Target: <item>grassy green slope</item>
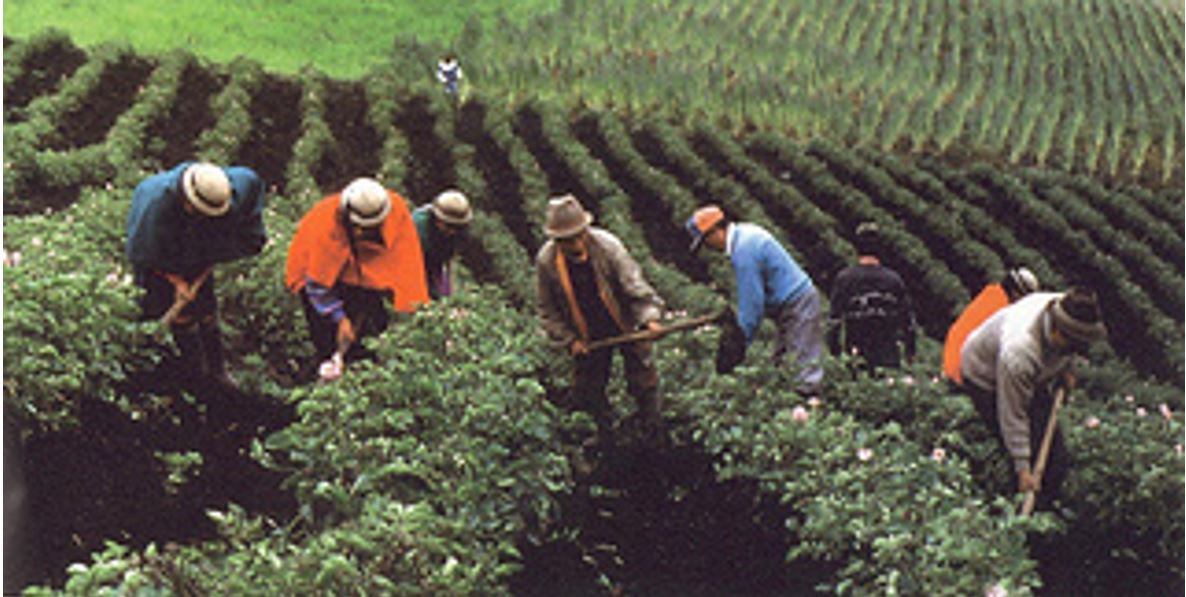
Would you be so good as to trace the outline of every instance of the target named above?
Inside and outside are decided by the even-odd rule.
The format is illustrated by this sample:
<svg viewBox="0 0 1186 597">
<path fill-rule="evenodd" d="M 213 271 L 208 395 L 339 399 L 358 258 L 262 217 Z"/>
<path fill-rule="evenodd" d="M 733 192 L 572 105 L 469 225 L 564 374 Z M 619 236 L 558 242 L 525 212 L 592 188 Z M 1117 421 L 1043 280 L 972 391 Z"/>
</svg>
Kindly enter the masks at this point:
<svg viewBox="0 0 1186 597">
<path fill-rule="evenodd" d="M 459 35 L 470 17 L 495 23 L 502 12 L 508 20 L 523 20 L 529 15 L 556 9 L 557 0 L 422 0 L 341 2 L 336 0 L 250 0 L 212 3 L 199 0 L 180 0 L 164 3 L 148 0 L 122 0 L 118 2 L 78 2 L 71 0 L 10 0 L 4 3 L 3 31 L 6 36 L 25 38 L 51 26 L 67 32 L 78 45 L 87 46 L 108 41 L 128 41 L 139 51 L 153 53 L 181 46 L 220 63 L 242 55 L 257 60 L 272 70 L 294 73 L 309 63 L 337 78 L 355 78 L 386 59 L 396 36 L 414 36 L 418 39 L 446 45 Z"/>
</svg>

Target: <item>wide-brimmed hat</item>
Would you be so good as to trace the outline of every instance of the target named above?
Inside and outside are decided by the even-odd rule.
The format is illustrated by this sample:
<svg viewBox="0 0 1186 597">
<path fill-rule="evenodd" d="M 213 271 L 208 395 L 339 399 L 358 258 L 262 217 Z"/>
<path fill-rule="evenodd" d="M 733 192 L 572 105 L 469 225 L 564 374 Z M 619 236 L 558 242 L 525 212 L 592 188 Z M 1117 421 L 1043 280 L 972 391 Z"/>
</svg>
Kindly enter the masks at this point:
<svg viewBox="0 0 1186 597">
<path fill-rule="evenodd" d="M 562 196 L 550 199 L 548 205 L 545 232 L 548 237 L 554 239 L 568 238 L 576 235 L 587 229 L 594 219 L 593 215 L 586 211 L 572 194 Z"/>
<path fill-rule="evenodd" d="M 430 206 L 435 217 L 444 223 L 455 226 L 466 226 L 472 219 L 472 211 L 468 200 L 464 194 L 456 190 L 447 190 L 437 195 Z"/>
<path fill-rule="evenodd" d="M 1050 304 L 1050 311 L 1054 327 L 1071 342 L 1081 348 L 1107 337 L 1107 329 L 1102 320 L 1095 293 L 1087 289 L 1074 287 Z"/>
<path fill-rule="evenodd" d="M 689 249 L 692 253 L 697 252 L 710 231 L 725 220 L 725 214 L 719 206 L 713 205 L 708 205 L 697 209 L 694 213 L 686 222 L 685 227 L 692 239 Z"/>
<path fill-rule="evenodd" d="M 390 198 L 385 188 L 376 180 L 364 177 L 353 180 L 341 193 L 341 207 L 348 216 L 350 222 L 361 227 L 368 228 L 377 226 L 383 222 L 391 210 Z"/>
<path fill-rule="evenodd" d="M 1037 277 L 1030 269 L 1023 267 L 1009 269 L 1002 281 L 1002 286 L 1010 296 L 1014 299 L 1021 297 L 1039 290 L 1039 282 Z"/>
<path fill-rule="evenodd" d="M 215 217 L 223 215 L 230 209 L 232 192 L 230 182 L 224 170 L 216 165 L 209 163 L 197 163 L 188 167 L 182 174 L 182 188 L 186 199 L 197 211 L 207 216 Z"/>
</svg>

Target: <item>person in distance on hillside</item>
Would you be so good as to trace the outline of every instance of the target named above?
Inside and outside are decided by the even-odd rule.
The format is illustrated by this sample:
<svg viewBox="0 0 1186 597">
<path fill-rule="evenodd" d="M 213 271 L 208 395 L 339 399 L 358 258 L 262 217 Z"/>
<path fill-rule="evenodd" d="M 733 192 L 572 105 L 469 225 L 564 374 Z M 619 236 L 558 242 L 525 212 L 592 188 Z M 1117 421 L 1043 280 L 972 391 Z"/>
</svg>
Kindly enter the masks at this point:
<svg viewBox="0 0 1186 597">
<path fill-rule="evenodd" d="M 855 243 L 858 255 L 857 263 L 842 270 L 834 281 L 830 302 L 832 311 L 828 336 L 830 348 L 835 355 L 840 352 L 842 341 L 844 351 L 861 357 L 865 368 L 872 372 L 879 368 L 899 368 L 903 351 L 908 361 L 913 362 L 916 346 L 916 326 L 913 306 L 902 279 L 896 271 L 881 264 L 881 236 L 876 223 L 864 222 L 856 228 Z"/>
<path fill-rule="evenodd" d="M 768 314 L 777 321 L 778 329 L 774 359 L 778 360 L 788 353 L 792 353 L 799 368 L 796 389 L 801 395 L 814 396 L 818 393 L 823 374 L 820 360 L 822 348 L 820 300 L 814 283 L 780 243 L 766 229 L 751 223 L 733 222 L 718 205 L 708 205 L 698 209 L 686 222 L 686 229 L 692 239 L 691 250 L 694 254 L 703 245 L 728 255 L 736 277 L 737 297 L 737 322 L 744 337 L 743 348 L 751 344 L 764 316 Z M 718 371 L 727 372 L 745 356 L 743 351 L 734 361 L 723 365 L 718 361 Z"/>
<path fill-rule="evenodd" d="M 379 334 L 388 324 L 387 300 L 400 312 L 411 312 L 418 305 L 429 302 L 420 244 L 411 215 L 403 198 L 372 178 L 356 178 L 339 193 L 326 197 L 314 205 L 300 221 L 289 248 L 286 267 L 286 287 L 300 296 L 315 349 L 317 362 L 331 363 L 339 374 L 346 358 L 360 356 L 356 343 L 361 336 Z"/>
<path fill-rule="evenodd" d="M 145 291 L 140 300 L 142 318 L 159 319 L 173 313 L 167 323 L 183 360 L 200 378 L 205 377 L 224 387 L 234 388 L 234 382 L 227 373 L 217 310 L 214 265 L 259 254 L 268 239 L 262 217 L 265 200 L 265 184 L 252 169 L 240 166 L 223 168 L 210 163 L 184 162 L 171 169 L 146 178 L 135 188 L 127 222 L 126 255 L 133 266 L 135 282 Z M 185 305 L 178 311 L 171 310 L 176 305 Z"/>
<path fill-rule="evenodd" d="M 597 422 L 599 437 L 604 441 L 611 427 L 611 410 L 605 392 L 612 363 L 613 348 L 589 351 L 592 342 L 643 329 L 661 331 L 659 320 L 664 302 L 644 278 L 640 268 L 618 238 L 605 230 L 591 226 L 593 218 L 571 194 L 549 200 L 545 230 L 548 239 L 536 256 L 537 308 L 543 329 L 555 345 L 565 348 L 573 360 L 573 390 L 576 406 L 590 413 Z M 658 392 L 659 379 L 650 341 L 618 345 L 625 362 L 628 392 L 635 398 L 648 440 L 657 440 L 662 425 L 661 402 Z"/>
<path fill-rule="evenodd" d="M 1035 292 L 996 312 L 970 334 L 961 351 L 961 390 L 970 397 L 980 416 L 1000 440 L 1013 463 L 1019 492 L 1038 491 L 1039 481 L 1032 472 L 1032 459 L 1038 452 L 1053 402 L 1054 386 L 1060 384 L 1069 391 L 1075 381 L 1071 371 L 1075 355 L 1084 355 L 1092 343 L 1106 338 L 1107 333 L 1095 293 L 1083 287 L 1073 287 L 1064 293 Z M 1066 473 L 1066 455 L 1061 436 L 1056 426 L 1038 505 L 1047 506 L 1057 497 L 1060 484 Z"/>
<path fill-rule="evenodd" d="M 436 77 L 444 86 L 444 90 L 447 95 L 453 96 L 457 95 L 459 83 L 464 75 L 456 57 L 452 54 L 447 54 L 438 61 L 436 72 Z"/>
<path fill-rule="evenodd" d="M 472 218 L 472 212 L 467 198 L 460 191 L 448 190 L 441 193 L 429 204 L 421 206 L 412 212 L 412 218 L 416 228 L 421 247 L 430 298 L 434 300 L 451 295 L 453 290 L 452 260 Z"/>
<path fill-rule="evenodd" d="M 1000 283 L 987 285 L 968 305 L 949 329 L 945 339 L 943 357 L 943 373 L 953 383 L 959 385 L 962 381 L 960 366 L 960 356 L 963 345 L 970 333 L 997 311 L 1029 294 L 1039 290 L 1039 280 L 1028 268 L 1021 267 L 1008 270 Z"/>
</svg>

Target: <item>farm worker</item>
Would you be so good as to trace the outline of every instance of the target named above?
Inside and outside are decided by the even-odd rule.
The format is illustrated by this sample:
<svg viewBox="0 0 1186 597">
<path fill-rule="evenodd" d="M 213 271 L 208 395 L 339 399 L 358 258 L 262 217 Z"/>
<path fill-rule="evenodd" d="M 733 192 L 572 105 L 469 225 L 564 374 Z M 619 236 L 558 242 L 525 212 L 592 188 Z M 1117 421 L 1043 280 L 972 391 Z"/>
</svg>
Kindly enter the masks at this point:
<svg viewBox="0 0 1186 597">
<path fill-rule="evenodd" d="M 358 178 L 347 185 L 344 190 L 319 201 L 301 219 L 290 245 L 286 264 L 286 286 L 290 291 L 299 294 L 319 362 L 347 356 L 343 347 L 353 347 L 360 337 L 380 333 L 388 324 L 387 300 L 399 312 L 412 312 L 416 306 L 429 302 L 419 240 L 409 211 L 403 198 L 371 178 Z"/>
<path fill-rule="evenodd" d="M 134 191 L 127 222 L 126 255 L 133 266 L 135 283 L 145 290 L 139 302 L 142 318 L 155 319 L 171 314 L 167 323 L 183 361 L 198 378 L 205 377 L 224 387 L 233 389 L 235 384 L 227 373 L 217 310 L 214 265 L 259 254 L 268 239 L 262 217 L 265 200 L 265 184 L 253 170 L 239 166 L 223 168 L 213 164 L 188 161 L 144 179 Z M 185 305 L 178 311 L 171 311 L 173 305 Z"/>
<path fill-rule="evenodd" d="M 1074 356 L 1084 354 L 1093 342 L 1104 339 L 1107 333 L 1094 291 L 1080 287 L 1073 287 L 1064 293 L 1037 292 L 1030 294 L 995 313 L 971 333 L 961 351 L 962 390 L 971 398 L 980 416 L 1000 439 L 1013 463 L 1018 491 L 1038 491 L 1038 481 L 1032 473 L 1031 458 L 1037 454 L 1050 412 L 1054 393 L 1052 386 L 1060 383 L 1069 390 L 1074 381 L 1071 371 Z M 1054 497 L 1065 473 L 1066 457 L 1060 434 L 1056 428 L 1043 484 L 1048 489 L 1042 494 L 1046 504 Z"/>
<path fill-rule="evenodd" d="M 464 75 L 456 57 L 452 54 L 447 54 L 438 61 L 436 72 L 437 79 L 443 84 L 446 94 L 451 95 L 456 95 L 460 79 L 462 79 Z"/>
<path fill-rule="evenodd" d="M 718 205 L 707 205 L 696 210 L 686 223 L 686 228 L 692 239 L 690 250 L 694 253 L 703 245 L 727 255 L 734 270 L 737 290 L 737 322 L 744 337 L 744 348 L 751 344 L 764 316 L 769 315 L 777 321 L 778 333 L 773 357 L 776 361 L 793 352 L 798 368 L 796 391 L 804 395 L 817 395 L 823 373 L 820 361 L 822 348 L 820 299 L 813 282 L 779 242 L 766 230 L 756 224 L 732 221 Z"/>
<path fill-rule="evenodd" d="M 589 351 L 590 343 L 637 330 L 661 331 L 660 318 L 663 301 L 644 278 L 641 269 L 616 236 L 592 225 L 593 218 L 572 194 L 550 199 L 547 209 L 545 232 L 548 239 L 536 255 L 537 307 L 543 329 L 554 344 L 565 348 L 573 360 L 573 389 L 576 406 L 590 413 L 597 422 L 599 438 L 605 438 L 611 427 L 611 409 L 605 394 L 613 353 L 612 347 Z M 662 424 L 658 373 L 653 359 L 651 342 L 618 345 L 624 359 L 628 393 L 635 399 L 648 439 L 656 439 Z"/>
<path fill-rule="evenodd" d="M 452 260 L 472 218 L 472 212 L 467 198 L 460 191 L 448 190 L 437 195 L 431 203 L 421 206 L 411 213 L 421 246 L 429 295 L 434 300 L 451 295 L 453 287 L 452 272 Z"/>
<path fill-rule="evenodd" d="M 909 362 L 914 360 L 916 345 L 916 321 L 911 299 L 899 274 L 881 263 L 881 237 L 877 224 L 865 221 L 856 228 L 855 243 L 858 255 L 857 263 L 842 270 L 835 279 L 830 297 L 832 312 L 828 340 L 833 353 L 840 353 L 842 338 L 844 351 L 861 356 L 868 370 L 899 367 L 903 351 Z"/>
<path fill-rule="evenodd" d="M 945 339 L 943 357 L 943 371 L 945 376 L 957 385 L 961 383 L 960 354 L 964 343 L 971 332 L 998 310 L 1039 289 L 1038 279 L 1029 269 L 1022 267 L 1009 270 L 999 284 L 988 284 L 968 305 L 949 329 Z"/>
</svg>

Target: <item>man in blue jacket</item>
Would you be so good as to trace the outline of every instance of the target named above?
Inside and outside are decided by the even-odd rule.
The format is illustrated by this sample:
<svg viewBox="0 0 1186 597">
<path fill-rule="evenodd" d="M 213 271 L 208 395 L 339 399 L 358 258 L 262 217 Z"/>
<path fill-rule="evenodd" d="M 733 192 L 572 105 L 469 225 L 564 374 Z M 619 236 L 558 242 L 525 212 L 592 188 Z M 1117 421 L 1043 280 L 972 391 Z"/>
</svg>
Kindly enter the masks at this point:
<svg viewBox="0 0 1186 597">
<path fill-rule="evenodd" d="M 168 171 L 152 175 L 135 188 L 127 224 L 126 254 L 133 266 L 135 282 L 145 291 L 139 302 L 143 319 L 157 319 L 169 314 L 174 305 L 182 306 L 167 321 L 184 362 L 220 385 L 234 387 L 226 371 L 215 295 L 213 265 L 259 254 L 267 239 L 262 217 L 265 200 L 265 185 L 255 172 L 245 167 L 221 167 L 208 163 L 184 162 Z"/>
<path fill-rule="evenodd" d="M 736 278 L 737 296 L 737 320 L 743 335 L 746 348 L 751 343 L 764 316 L 768 314 L 777 321 L 778 329 L 774 359 L 779 359 L 788 352 L 793 353 L 799 368 L 796 389 L 802 395 L 816 395 L 822 378 L 820 359 L 822 347 L 820 299 L 817 290 L 809 277 L 784 248 L 768 231 L 753 223 L 733 223 L 717 205 L 700 207 L 685 223 L 692 240 L 691 251 L 696 253 L 703 244 L 729 255 Z"/>
</svg>

